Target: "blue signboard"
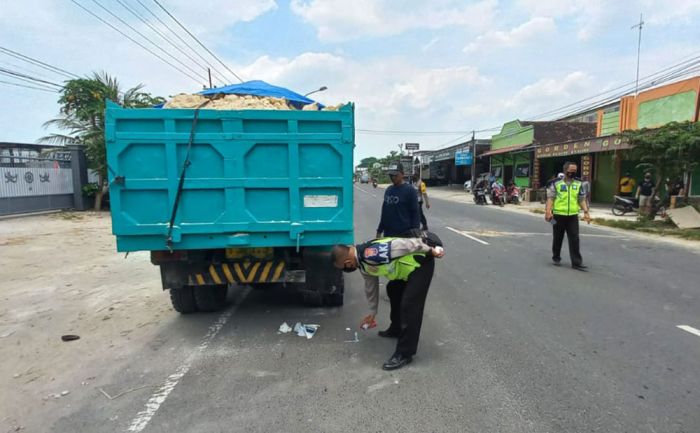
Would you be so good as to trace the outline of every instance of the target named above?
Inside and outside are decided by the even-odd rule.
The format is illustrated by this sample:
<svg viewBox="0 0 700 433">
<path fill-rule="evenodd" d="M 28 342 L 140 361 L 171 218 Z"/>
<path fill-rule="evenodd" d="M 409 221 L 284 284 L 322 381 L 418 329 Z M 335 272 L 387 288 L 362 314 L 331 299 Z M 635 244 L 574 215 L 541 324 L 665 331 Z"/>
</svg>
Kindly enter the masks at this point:
<svg viewBox="0 0 700 433">
<path fill-rule="evenodd" d="M 471 165 L 472 163 L 472 155 L 470 151 L 459 151 L 455 153 L 455 165 L 458 166 Z"/>
</svg>

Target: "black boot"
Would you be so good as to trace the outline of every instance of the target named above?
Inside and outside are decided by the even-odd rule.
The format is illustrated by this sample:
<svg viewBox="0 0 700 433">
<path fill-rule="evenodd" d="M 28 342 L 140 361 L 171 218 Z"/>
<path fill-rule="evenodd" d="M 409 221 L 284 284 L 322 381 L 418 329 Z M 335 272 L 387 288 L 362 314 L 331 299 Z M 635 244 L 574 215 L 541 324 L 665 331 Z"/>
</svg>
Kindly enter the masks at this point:
<svg viewBox="0 0 700 433">
<path fill-rule="evenodd" d="M 385 370 L 395 370 L 403 367 L 408 364 L 412 362 L 412 357 L 404 355 L 397 353 L 395 353 L 390 359 L 383 364 L 382 368 Z"/>
</svg>

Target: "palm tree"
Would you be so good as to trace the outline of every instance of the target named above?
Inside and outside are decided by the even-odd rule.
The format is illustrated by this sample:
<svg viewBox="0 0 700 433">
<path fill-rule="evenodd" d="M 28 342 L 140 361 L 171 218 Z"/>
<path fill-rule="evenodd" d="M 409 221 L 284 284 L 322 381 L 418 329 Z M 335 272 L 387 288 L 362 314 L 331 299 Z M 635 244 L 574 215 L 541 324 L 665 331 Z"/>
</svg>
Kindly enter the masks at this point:
<svg viewBox="0 0 700 433">
<path fill-rule="evenodd" d="M 127 108 L 150 107 L 165 101 L 160 97 L 154 97 L 141 90 L 145 87 L 141 84 L 121 92 L 118 80 L 106 73 L 93 73 L 92 78 L 81 78 L 67 81 L 63 88 L 58 102 L 62 105 L 59 117 L 43 123 L 45 128 L 55 127 L 66 132 L 62 133 L 52 133 L 37 140 L 44 143 L 67 146 L 80 146 L 84 148 L 89 166 L 98 176 L 98 187 L 95 200 L 95 210 L 100 210 L 107 174 L 106 151 L 104 132 L 104 117 L 105 101 L 109 99 Z"/>
</svg>

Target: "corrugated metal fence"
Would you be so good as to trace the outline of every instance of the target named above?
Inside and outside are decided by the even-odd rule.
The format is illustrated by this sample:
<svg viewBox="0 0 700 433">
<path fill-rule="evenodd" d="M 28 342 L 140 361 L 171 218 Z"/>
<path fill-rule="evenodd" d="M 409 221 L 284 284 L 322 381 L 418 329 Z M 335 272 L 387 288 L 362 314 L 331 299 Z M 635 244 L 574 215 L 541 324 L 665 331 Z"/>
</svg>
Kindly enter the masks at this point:
<svg viewBox="0 0 700 433">
<path fill-rule="evenodd" d="M 0 215 L 70 208 L 74 207 L 74 187 L 73 170 L 71 164 L 71 156 L 69 152 L 53 154 L 51 158 L 0 155 Z"/>
</svg>

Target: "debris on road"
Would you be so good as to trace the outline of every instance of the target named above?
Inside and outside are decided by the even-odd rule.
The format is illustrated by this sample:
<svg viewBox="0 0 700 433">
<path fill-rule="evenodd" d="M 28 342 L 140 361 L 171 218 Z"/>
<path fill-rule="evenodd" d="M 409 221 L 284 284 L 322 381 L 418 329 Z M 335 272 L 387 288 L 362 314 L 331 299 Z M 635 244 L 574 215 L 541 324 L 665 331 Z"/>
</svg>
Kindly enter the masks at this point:
<svg viewBox="0 0 700 433">
<path fill-rule="evenodd" d="M 113 396 L 109 395 L 103 388 L 98 388 L 98 389 L 104 396 L 110 400 L 113 400 L 118 398 L 124 395 L 150 386 L 151 385 L 144 385 L 137 387 L 126 390 L 117 394 Z"/>
<path fill-rule="evenodd" d="M 285 321 L 279 328 L 279 332 L 284 334 L 288 333 L 292 331 L 292 329 Z"/>
<path fill-rule="evenodd" d="M 348 343 L 357 343 L 360 341 L 357 332 L 354 332 L 354 339 L 350 340 L 346 340 L 343 342 Z M 350 330 L 348 327 L 347 330 Z"/>
<path fill-rule="evenodd" d="M 294 332 L 296 332 L 298 336 L 303 337 L 310 339 L 314 336 L 320 325 L 316 324 L 302 324 L 298 321 L 293 328 Z"/>
<path fill-rule="evenodd" d="M 687 206 L 682 208 L 672 209 L 667 210 L 667 213 L 673 222 L 677 227 L 681 229 L 700 228 L 700 214 L 691 206 Z"/>
<path fill-rule="evenodd" d="M 65 342 L 72 341 L 80 339 L 80 336 L 76 335 L 64 335 L 60 338 Z"/>
</svg>

